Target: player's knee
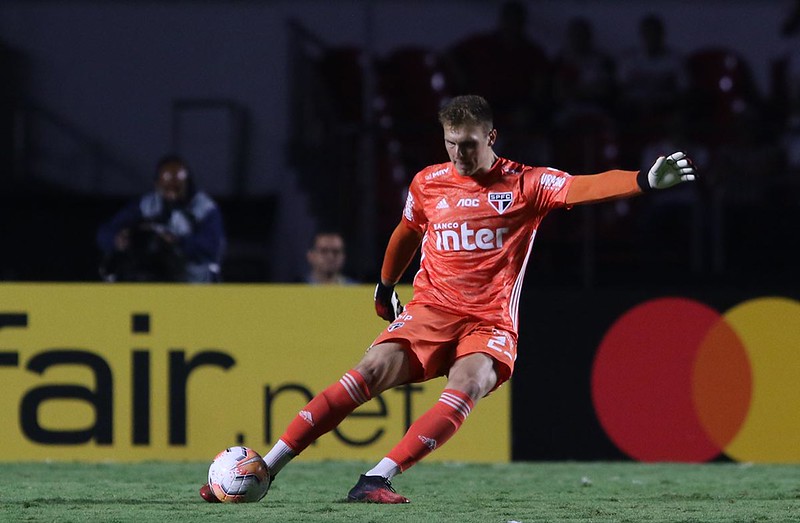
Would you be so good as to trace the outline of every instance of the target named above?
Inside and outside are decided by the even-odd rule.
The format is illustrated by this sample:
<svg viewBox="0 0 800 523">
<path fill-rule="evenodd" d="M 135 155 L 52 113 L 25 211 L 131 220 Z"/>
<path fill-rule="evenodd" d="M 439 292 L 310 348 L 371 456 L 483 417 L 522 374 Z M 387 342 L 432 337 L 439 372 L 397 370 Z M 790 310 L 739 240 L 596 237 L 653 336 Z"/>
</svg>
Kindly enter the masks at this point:
<svg viewBox="0 0 800 523">
<path fill-rule="evenodd" d="M 452 377 L 448 381 L 447 387 L 458 390 L 466 394 L 475 402 L 482 398 L 491 391 L 496 381 L 494 373 L 489 374 L 480 373 L 464 376 Z"/>
<path fill-rule="evenodd" d="M 370 350 L 354 368 L 362 376 L 370 391 L 372 398 L 386 390 L 401 383 L 405 378 L 402 374 L 402 369 L 407 367 L 400 362 L 395 354 L 389 351 L 380 351 Z"/>
<path fill-rule="evenodd" d="M 448 378 L 448 388 L 452 388 L 460 391 L 468 395 L 474 402 L 488 394 L 493 389 L 497 382 L 497 374 L 494 368 L 494 362 L 489 358 L 482 354 L 474 354 L 458 360 L 452 368 Z"/>
<path fill-rule="evenodd" d="M 361 375 L 370 391 L 372 396 L 379 394 L 377 391 L 378 387 L 378 383 L 383 372 L 382 368 L 377 363 L 369 361 L 361 361 L 354 369 Z"/>
</svg>

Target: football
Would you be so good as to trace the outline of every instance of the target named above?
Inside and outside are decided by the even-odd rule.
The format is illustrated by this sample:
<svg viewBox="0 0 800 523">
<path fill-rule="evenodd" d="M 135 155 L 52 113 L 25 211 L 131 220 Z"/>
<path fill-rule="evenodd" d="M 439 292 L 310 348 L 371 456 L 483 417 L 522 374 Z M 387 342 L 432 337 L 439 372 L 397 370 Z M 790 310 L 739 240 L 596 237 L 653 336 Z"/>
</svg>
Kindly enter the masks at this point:
<svg viewBox="0 0 800 523">
<path fill-rule="evenodd" d="M 218 499 L 223 502 L 231 503 L 254 502 L 261 500 L 266 494 L 269 489 L 271 480 L 269 471 L 261 456 L 252 449 L 242 446 L 233 446 L 219 453 L 214 459 L 209 468 L 208 475 L 208 484 Z"/>
</svg>

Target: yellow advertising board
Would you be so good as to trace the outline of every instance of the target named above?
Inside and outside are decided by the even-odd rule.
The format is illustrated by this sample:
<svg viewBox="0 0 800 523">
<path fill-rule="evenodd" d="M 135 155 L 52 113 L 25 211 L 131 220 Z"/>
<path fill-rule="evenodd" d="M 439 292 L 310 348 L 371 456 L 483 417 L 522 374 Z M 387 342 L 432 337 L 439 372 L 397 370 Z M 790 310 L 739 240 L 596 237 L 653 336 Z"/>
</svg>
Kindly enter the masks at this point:
<svg viewBox="0 0 800 523">
<path fill-rule="evenodd" d="M 265 453 L 306 401 L 350 370 L 386 323 L 373 314 L 372 286 L 322 287 L 299 285 L 249 285 L 49 284 L 0 284 L 0 442 L 0 461 L 57 460 L 74 461 L 208 460 L 225 447 L 241 443 Z M 410 423 L 436 402 L 446 381 L 442 378 L 389 391 L 359 408 L 333 432 L 321 437 L 300 459 L 379 459 L 399 440 Z M 510 386 L 504 386 L 480 403 L 457 435 L 428 459 L 435 460 L 489 462 L 510 460 Z M 411 288 L 401 288 L 401 297 L 410 298 Z"/>
</svg>

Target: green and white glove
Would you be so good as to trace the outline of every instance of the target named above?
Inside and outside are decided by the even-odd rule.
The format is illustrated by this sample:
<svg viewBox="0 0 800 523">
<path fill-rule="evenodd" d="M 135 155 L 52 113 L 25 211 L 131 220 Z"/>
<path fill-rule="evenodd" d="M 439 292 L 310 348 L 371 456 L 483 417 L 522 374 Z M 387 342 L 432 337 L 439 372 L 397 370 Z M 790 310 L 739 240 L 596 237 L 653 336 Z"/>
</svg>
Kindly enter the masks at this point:
<svg viewBox="0 0 800 523">
<path fill-rule="evenodd" d="M 694 181 L 696 177 L 695 169 L 692 162 L 684 152 L 676 152 L 666 157 L 662 156 L 658 158 L 648 172 L 640 171 L 637 181 L 641 189 L 645 192 L 656 189 L 665 189 L 683 182 Z"/>
</svg>

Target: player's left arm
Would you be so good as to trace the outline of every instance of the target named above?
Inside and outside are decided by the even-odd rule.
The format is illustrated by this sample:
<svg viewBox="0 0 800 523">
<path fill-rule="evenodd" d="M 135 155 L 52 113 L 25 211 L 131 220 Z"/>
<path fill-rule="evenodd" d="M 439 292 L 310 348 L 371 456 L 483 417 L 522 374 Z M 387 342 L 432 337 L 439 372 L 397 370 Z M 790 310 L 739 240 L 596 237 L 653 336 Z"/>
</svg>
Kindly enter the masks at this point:
<svg viewBox="0 0 800 523">
<path fill-rule="evenodd" d="M 693 181 L 696 175 L 694 166 L 689 158 L 682 152 L 677 152 L 667 156 L 660 156 L 648 171 L 611 170 L 597 174 L 573 177 L 567 193 L 565 202 L 567 206 L 592 203 L 628 197 L 645 192 L 658 189 L 665 189 L 683 182 Z"/>
</svg>

